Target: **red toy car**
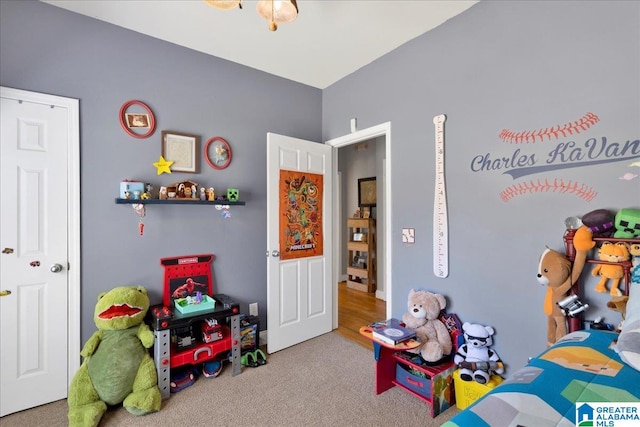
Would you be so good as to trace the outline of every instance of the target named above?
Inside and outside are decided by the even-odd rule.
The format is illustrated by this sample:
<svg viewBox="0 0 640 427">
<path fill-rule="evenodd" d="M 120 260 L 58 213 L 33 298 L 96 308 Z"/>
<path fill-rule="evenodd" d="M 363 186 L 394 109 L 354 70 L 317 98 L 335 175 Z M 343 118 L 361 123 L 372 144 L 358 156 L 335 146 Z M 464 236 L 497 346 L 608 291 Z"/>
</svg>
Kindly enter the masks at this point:
<svg viewBox="0 0 640 427">
<path fill-rule="evenodd" d="M 206 319 L 201 323 L 202 337 L 203 342 L 210 343 L 219 340 L 223 338 L 222 329 L 218 323 L 216 319 L 208 318 L 210 319 Z"/>
</svg>

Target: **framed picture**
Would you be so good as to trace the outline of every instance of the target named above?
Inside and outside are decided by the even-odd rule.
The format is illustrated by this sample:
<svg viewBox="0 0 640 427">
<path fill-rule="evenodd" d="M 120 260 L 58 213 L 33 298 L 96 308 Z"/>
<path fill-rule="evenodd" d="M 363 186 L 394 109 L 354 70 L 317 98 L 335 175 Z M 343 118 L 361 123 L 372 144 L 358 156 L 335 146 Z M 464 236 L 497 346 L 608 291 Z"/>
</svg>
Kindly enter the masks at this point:
<svg viewBox="0 0 640 427">
<path fill-rule="evenodd" d="M 199 136 L 195 135 L 171 131 L 162 131 L 162 156 L 166 160 L 175 162 L 171 167 L 172 171 L 192 173 L 198 173 L 198 157 L 197 157 L 199 141 Z"/>
<path fill-rule="evenodd" d="M 232 157 L 232 152 L 228 143 L 224 138 L 218 137 L 212 137 L 207 142 L 204 149 L 204 157 L 211 168 L 218 169 L 225 169 L 230 164 Z"/>
<path fill-rule="evenodd" d="M 132 137 L 140 139 L 149 137 L 154 133 L 156 124 L 154 115 L 151 109 L 143 102 L 136 100 L 132 100 L 123 104 L 120 109 L 119 115 L 119 119 L 121 126 L 126 133 Z"/>
<path fill-rule="evenodd" d="M 370 178 L 362 178 L 358 179 L 358 203 L 360 207 L 376 207 L 376 180 L 375 176 Z"/>
<path fill-rule="evenodd" d="M 149 115 L 147 114 L 133 113 L 125 113 L 126 123 L 129 128 L 149 128 L 150 124 Z"/>
</svg>

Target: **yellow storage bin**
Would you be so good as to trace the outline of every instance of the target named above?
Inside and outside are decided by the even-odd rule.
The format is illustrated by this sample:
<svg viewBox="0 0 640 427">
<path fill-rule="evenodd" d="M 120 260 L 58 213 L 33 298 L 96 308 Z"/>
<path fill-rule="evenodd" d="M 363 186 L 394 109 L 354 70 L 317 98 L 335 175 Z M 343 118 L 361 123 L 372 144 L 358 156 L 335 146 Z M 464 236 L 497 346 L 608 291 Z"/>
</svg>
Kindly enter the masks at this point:
<svg viewBox="0 0 640 427">
<path fill-rule="evenodd" d="M 478 399 L 502 382 L 503 378 L 497 375 L 492 375 L 489 382 L 486 384 L 481 384 L 475 381 L 463 381 L 460 377 L 460 370 L 458 369 L 453 373 L 456 402 L 456 406 L 461 410 L 474 403 Z"/>
</svg>

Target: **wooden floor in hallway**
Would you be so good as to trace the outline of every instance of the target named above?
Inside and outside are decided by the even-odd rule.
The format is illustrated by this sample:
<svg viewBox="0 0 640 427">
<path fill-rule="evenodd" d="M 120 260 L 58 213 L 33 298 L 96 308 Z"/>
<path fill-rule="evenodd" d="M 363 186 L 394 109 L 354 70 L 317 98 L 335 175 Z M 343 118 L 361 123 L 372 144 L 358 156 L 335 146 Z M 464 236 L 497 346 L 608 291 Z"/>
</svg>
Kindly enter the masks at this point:
<svg viewBox="0 0 640 427">
<path fill-rule="evenodd" d="M 341 282 L 338 286 L 338 326 L 337 333 L 369 349 L 372 349 L 371 341 L 360 335 L 359 331 L 360 327 L 378 321 L 386 319 L 386 302 L 375 297 L 375 293 L 368 293 L 352 289 L 347 287 L 346 282 Z"/>
</svg>

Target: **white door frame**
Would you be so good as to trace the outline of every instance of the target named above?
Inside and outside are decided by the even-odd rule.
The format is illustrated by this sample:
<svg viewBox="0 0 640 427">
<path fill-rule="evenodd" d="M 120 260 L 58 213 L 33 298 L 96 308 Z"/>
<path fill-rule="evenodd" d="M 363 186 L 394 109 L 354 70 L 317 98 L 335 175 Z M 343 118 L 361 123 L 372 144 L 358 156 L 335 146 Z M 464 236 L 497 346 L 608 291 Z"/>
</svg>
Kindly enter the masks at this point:
<svg viewBox="0 0 640 427">
<path fill-rule="evenodd" d="M 68 138 L 67 142 L 68 158 L 68 170 L 67 181 L 68 203 L 67 207 L 68 217 L 68 314 L 68 321 L 67 325 L 68 333 L 67 351 L 68 381 L 68 386 L 80 365 L 80 330 L 80 314 L 81 310 L 80 295 L 80 279 L 81 275 L 80 252 L 80 173 L 79 100 L 17 89 L 1 86 L 0 91 L 0 97 L 55 106 L 68 109 Z"/>
<path fill-rule="evenodd" d="M 340 137 L 326 141 L 325 143 L 335 148 L 333 152 L 333 170 L 334 182 L 333 187 L 334 207 L 333 216 L 334 232 L 333 241 L 337 243 L 341 241 L 340 236 L 341 212 L 339 200 L 337 200 L 340 191 L 337 186 L 341 184 L 338 178 L 338 148 L 383 136 L 385 137 L 385 175 L 384 198 L 385 220 L 384 225 L 385 245 L 384 264 L 386 306 L 387 318 L 392 310 L 392 285 L 391 274 L 392 252 L 392 221 L 391 208 L 392 204 L 391 185 L 391 122 L 387 122 Z M 333 258 L 333 282 L 334 286 L 333 299 L 333 328 L 338 328 L 338 286 L 341 263 L 340 259 L 341 251 L 335 250 Z"/>
</svg>

